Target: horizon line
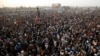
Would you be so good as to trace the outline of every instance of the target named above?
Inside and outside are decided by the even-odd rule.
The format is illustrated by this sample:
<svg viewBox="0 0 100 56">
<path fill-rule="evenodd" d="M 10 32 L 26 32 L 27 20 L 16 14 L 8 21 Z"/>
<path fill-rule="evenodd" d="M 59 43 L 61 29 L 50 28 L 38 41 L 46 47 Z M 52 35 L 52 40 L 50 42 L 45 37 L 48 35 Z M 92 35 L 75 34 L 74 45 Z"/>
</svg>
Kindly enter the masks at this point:
<svg viewBox="0 0 100 56">
<path fill-rule="evenodd" d="M 16 7 L 12 6 L 2 6 L 4 7 L 0 7 L 1 8 L 20 8 L 21 7 L 26 8 L 30 8 L 41 7 L 53 7 L 51 6 L 14 6 Z M 62 8 L 64 6 L 69 7 L 100 7 L 100 6 L 68 6 L 65 5 L 61 6 Z"/>
</svg>

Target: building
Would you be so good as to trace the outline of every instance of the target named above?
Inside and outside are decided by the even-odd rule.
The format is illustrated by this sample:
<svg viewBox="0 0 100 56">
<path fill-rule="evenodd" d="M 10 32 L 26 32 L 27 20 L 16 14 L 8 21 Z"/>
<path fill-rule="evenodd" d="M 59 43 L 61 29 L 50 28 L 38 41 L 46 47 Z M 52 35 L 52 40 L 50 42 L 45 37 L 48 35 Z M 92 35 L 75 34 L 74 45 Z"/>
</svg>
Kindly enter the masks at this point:
<svg viewBox="0 0 100 56">
<path fill-rule="evenodd" d="M 61 5 L 62 4 L 57 3 L 59 4 L 52 4 L 52 8 L 53 12 L 55 12 L 62 13 L 64 9 L 63 8 Z"/>
</svg>

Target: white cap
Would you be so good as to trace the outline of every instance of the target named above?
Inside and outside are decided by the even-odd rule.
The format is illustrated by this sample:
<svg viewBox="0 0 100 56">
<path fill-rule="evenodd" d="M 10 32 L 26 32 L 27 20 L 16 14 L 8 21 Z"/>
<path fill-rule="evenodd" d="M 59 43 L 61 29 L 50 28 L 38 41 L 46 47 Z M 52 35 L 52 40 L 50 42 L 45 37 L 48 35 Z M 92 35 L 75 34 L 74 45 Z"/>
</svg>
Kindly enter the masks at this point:
<svg viewBox="0 0 100 56">
<path fill-rule="evenodd" d="M 24 53 L 24 50 L 22 50 L 21 53 Z"/>
</svg>

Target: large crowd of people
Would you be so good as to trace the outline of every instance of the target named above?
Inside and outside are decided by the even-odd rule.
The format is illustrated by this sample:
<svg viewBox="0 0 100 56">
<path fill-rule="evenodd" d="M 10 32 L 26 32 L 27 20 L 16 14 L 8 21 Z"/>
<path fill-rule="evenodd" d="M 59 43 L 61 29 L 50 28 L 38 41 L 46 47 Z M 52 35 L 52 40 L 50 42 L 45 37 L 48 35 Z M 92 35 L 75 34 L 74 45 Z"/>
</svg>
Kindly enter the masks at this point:
<svg viewBox="0 0 100 56">
<path fill-rule="evenodd" d="M 72 12 L 68 13 L 57 13 L 51 12 L 53 13 L 47 12 L 42 12 L 40 13 L 40 17 L 33 12 L 28 12 L 24 14 L 23 14 L 17 12 L 15 12 L 19 14 L 17 15 L 13 15 L 10 13 L 7 14 L 9 15 L 3 15 L 3 17 L 0 17 L 0 56 L 100 56 L 100 11 L 83 11 L 85 12 L 76 13 Z"/>
</svg>

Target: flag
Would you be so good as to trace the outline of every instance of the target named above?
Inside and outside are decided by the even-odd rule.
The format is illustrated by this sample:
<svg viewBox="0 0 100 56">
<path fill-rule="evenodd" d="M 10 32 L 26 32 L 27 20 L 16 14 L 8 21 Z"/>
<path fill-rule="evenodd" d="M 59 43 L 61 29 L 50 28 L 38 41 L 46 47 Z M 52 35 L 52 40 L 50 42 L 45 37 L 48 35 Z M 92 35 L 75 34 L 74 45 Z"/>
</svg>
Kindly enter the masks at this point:
<svg viewBox="0 0 100 56">
<path fill-rule="evenodd" d="M 36 16 L 36 18 L 34 20 L 36 24 L 39 24 L 40 22 L 40 20 L 38 16 Z"/>
</svg>

